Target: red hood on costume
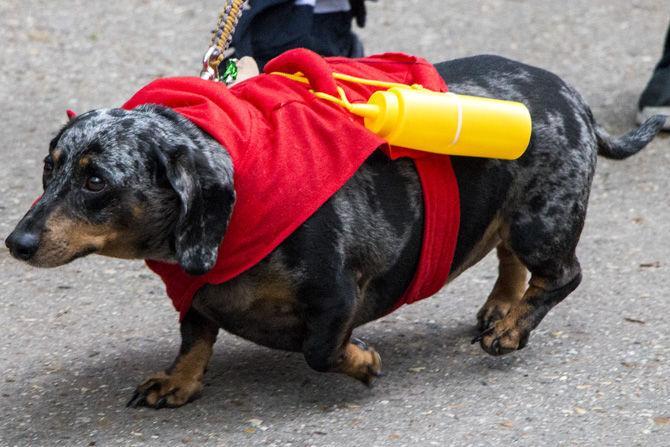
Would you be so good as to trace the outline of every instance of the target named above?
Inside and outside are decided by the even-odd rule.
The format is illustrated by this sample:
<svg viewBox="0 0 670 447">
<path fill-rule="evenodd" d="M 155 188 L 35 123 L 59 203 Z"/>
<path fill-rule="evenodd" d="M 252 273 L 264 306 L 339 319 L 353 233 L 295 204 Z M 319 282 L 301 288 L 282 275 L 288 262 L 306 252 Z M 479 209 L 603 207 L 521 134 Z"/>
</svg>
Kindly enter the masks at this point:
<svg viewBox="0 0 670 447">
<path fill-rule="evenodd" d="M 382 139 L 365 128 L 361 120 L 339 106 L 316 98 L 305 85 L 278 75 L 262 74 L 229 88 L 220 83 L 193 78 L 158 79 L 138 91 L 122 108 L 129 109 L 150 103 L 166 106 L 183 115 L 213 137 L 230 153 L 234 168 L 234 185 L 237 197 L 230 223 L 220 246 L 217 262 L 211 271 L 201 276 L 188 275 L 179 265 L 149 260 L 146 264 L 164 280 L 168 295 L 182 318 L 189 309 L 195 292 L 205 284 L 221 284 L 241 274 L 261 261 L 302 224 L 342 186 L 375 150 L 380 149 L 392 158 L 413 157 L 421 180 L 425 205 L 424 230 L 421 256 L 414 279 L 395 307 L 435 294 L 445 283 L 451 266 L 459 223 L 459 195 L 449 157 L 398 148 L 390 148 Z M 302 72 L 309 79 L 314 90 L 337 95 L 336 85 L 342 86 L 351 102 L 365 102 L 378 87 L 347 83 L 336 84 L 332 76 L 333 71 L 370 79 L 422 85 L 435 91 L 447 91 L 446 86 L 432 65 L 420 58 L 397 53 L 391 53 L 359 59 L 323 58 L 308 50 L 300 49 L 287 52 L 268 63 L 264 72 Z"/>
</svg>

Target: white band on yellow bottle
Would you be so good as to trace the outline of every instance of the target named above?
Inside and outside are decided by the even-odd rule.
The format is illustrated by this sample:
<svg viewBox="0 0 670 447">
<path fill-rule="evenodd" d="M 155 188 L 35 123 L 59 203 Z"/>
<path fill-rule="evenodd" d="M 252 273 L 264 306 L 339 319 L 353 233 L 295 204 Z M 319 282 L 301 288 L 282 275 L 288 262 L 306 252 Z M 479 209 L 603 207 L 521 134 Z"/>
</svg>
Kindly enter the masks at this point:
<svg viewBox="0 0 670 447">
<path fill-rule="evenodd" d="M 463 119 L 463 106 L 458 96 L 454 93 L 448 92 L 447 95 L 452 95 L 456 101 L 458 111 L 457 128 L 451 146 L 455 146 L 459 141 L 462 129 Z"/>
</svg>

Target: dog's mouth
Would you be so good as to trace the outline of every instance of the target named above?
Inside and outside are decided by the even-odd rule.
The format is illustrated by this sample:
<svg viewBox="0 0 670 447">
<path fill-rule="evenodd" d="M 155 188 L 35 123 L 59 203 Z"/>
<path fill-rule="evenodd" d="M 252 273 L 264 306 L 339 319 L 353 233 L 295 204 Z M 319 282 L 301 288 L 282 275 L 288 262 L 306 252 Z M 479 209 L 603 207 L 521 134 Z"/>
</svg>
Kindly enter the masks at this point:
<svg viewBox="0 0 670 447">
<path fill-rule="evenodd" d="M 66 264 L 71 262 L 79 258 L 81 258 L 97 252 L 97 248 L 92 246 L 83 249 L 76 253 L 72 256 L 65 262 Z"/>
<path fill-rule="evenodd" d="M 62 257 L 47 253 L 43 254 L 37 254 L 24 262 L 34 267 L 43 268 L 53 268 L 68 264 L 75 260 L 97 252 L 97 248 L 93 246 L 88 246 L 66 257 Z"/>
</svg>

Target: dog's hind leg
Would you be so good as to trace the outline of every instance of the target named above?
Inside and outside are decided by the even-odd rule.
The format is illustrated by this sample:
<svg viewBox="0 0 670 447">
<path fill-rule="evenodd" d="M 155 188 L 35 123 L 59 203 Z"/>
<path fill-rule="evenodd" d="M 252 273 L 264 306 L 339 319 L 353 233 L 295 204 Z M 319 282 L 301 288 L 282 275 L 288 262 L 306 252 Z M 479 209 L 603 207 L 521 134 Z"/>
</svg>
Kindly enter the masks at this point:
<svg viewBox="0 0 670 447">
<path fill-rule="evenodd" d="M 574 206 L 564 206 L 562 215 L 552 215 L 551 219 L 537 214 L 533 215 L 514 213 L 508 235 L 503 238 L 516 257 L 531 272 L 531 278 L 527 289 L 519 301 L 511 305 L 506 315 L 500 319 L 491 323 L 478 338 L 484 350 L 493 355 L 502 355 L 524 347 L 531 332 L 552 308 L 570 294 L 581 282 L 581 269 L 575 254 L 576 246 L 582 229 L 587 202 L 583 196 Z"/>
<path fill-rule="evenodd" d="M 519 260 L 514 253 L 501 242 L 497 248 L 497 254 L 499 261 L 499 274 L 495 284 L 486 302 L 479 311 L 477 315 L 478 327 L 482 332 L 489 328 L 493 323 L 504 318 L 508 313 L 512 306 L 522 298 L 528 286 L 527 279 L 527 269 Z"/>
<path fill-rule="evenodd" d="M 532 275 L 530 285 L 521 300 L 512 306 L 505 317 L 495 322 L 481 334 L 481 347 L 491 355 L 501 355 L 523 348 L 527 343 L 530 333 L 541 321 L 552 308 L 570 294 L 580 284 L 581 276 L 579 264 L 575 258 L 573 263 L 567 266 L 566 270 L 562 274 L 552 277 L 545 277 L 537 275 Z"/>
<path fill-rule="evenodd" d="M 510 306 L 508 312 L 498 320 L 489 322 L 479 338 L 483 349 L 493 355 L 501 355 L 524 347 L 531 332 L 552 308 L 570 294 L 581 282 L 581 269 L 575 253 L 585 218 L 592 169 L 574 169 L 566 174 L 548 175 L 531 179 L 506 211 L 504 219 L 503 243 L 510 249 L 514 256 L 531 274 L 529 285 L 522 298 Z M 514 273 L 517 291 L 521 288 L 520 266 L 513 264 Z"/>
<path fill-rule="evenodd" d="M 352 275 L 343 274 L 331 281 L 327 281 L 307 287 L 302 291 L 309 297 L 305 300 L 308 304 L 305 314 L 305 320 L 307 332 L 303 345 L 303 354 L 309 366 L 320 372 L 334 372 L 343 373 L 360 381 L 369 386 L 373 379 L 381 375 L 381 359 L 378 353 L 363 342 L 351 337 L 356 301 L 356 284 Z"/>
<path fill-rule="evenodd" d="M 178 355 L 170 368 L 163 372 L 156 373 L 138 387 L 127 405 L 131 407 L 146 406 L 155 408 L 170 407 L 177 407 L 188 403 L 199 395 L 203 386 L 202 379 L 208 363 L 212 354 L 212 348 L 219 330 L 218 326 L 198 313 L 195 309 L 191 309 L 183 319 L 180 328 L 182 339 L 181 347 Z"/>
</svg>

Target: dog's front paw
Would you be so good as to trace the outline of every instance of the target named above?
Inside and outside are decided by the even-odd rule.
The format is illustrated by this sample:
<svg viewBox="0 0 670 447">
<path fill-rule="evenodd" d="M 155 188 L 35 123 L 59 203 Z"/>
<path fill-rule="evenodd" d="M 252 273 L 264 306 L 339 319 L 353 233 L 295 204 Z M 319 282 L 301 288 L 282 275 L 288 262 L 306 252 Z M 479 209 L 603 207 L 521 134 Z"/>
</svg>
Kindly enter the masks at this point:
<svg viewBox="0 0 670 447">
<path fill-rule="evenodd" d="M 157 409 L 165 407 L 179 407 L 195 399 L 200 393 L 203 386 L 200 379 L 183 375 L 170 375 L 164 372 L 161 372 L 154 375 L 137 387 L 132 397 L 127 404 L 127 406 L 136 408 L 140 406 L 145 406 Z"/>
<path fill-rule="evenodd" d="M 491 355 L 496 356 L 507 354 L 516 350 L 520 350 L 526 346 L 530 332 L 529 330 L 522 327 L 510 318 L 506 318 L 497 321 L 484 330 L 474 341 L 479 341 L 482 349 Z"/>
</svg>

